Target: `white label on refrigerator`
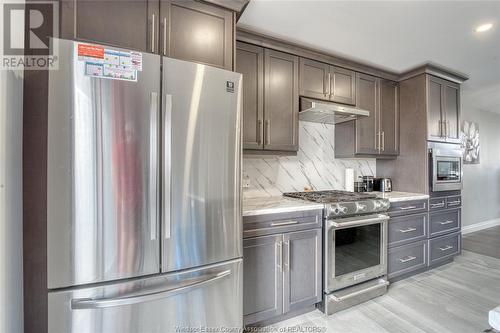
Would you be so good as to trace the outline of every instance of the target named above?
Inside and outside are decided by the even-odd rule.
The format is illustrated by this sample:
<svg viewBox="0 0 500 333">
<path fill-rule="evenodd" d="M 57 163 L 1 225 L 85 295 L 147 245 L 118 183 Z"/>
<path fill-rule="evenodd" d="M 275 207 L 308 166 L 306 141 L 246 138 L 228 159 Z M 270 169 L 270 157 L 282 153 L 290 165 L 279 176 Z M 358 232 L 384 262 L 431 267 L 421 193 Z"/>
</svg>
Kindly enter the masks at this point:
<svg viewBox="0 0 500 333">
<path fill-rule="evenodd" d="M 131 81 L 137 81 L 138 71 L 142 71 L 142 53 L 133 51 L 121 51 L 106 49 L 100 46 L 78 43 L 78 60 L 85 62 L 85 74 L 89 76 L 102 78 Z"/>
</svg>

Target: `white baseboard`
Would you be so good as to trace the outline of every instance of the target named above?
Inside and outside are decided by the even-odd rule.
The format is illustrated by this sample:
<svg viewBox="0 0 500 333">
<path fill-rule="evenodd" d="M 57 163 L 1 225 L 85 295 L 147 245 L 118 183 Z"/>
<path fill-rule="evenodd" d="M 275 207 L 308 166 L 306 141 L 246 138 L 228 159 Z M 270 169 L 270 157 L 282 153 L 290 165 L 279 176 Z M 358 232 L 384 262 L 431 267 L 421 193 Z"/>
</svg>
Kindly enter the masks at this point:
<svg viewBox="0 0 500 333">
<path fill-rule="evenodd" d="M 494 219 L 481 222 L 470 225 L 464 226 L 462 228 L 462 234 L 466 234 L 485 229 L 493 227 L 498 226 L 500 225 L 500 218 L 496 219 Z"/>
</svg>

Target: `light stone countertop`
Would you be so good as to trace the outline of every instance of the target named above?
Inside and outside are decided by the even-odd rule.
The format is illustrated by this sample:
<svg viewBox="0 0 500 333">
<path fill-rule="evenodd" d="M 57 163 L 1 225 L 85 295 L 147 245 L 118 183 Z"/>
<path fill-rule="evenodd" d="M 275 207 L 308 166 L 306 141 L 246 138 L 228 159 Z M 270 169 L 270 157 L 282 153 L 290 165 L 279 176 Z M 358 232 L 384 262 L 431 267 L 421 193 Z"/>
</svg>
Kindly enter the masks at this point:
<svg viewBox="0 0 500 333">
<path fill-rule="evenodd" d="M 243 200 L 243 216 L 250 216 L 268 214 L 281 213 L 310 210 L 322 209 L 324 208 L 324 204 L 280 196 L 275 196 L 273 197 L 265 197 L 246 199 Z M 392 192 L 373 192 L 380 198 L 387 198 L 391 202 L 400 202 L 404 201 L 428 199 L 430 195 L 416 193 L 402 192 L 394 191 Z"/>
<path fill-rule="evenodd" d="M 277 196 L 273 197 L 266 197 L 247 199 L 243 200 L 243 216 L 250 216 L 267 214 L 292 212 L 301 211 L 321 209 L 324 209 L 324 204 L 306 201 L 298 199 L 284 197 L 282 196 Z"/>
<path fill-rule="evenodd" d="M 378 192 L 376 191 L 372 193 L 376 193 L 379 198 L 388 198 L 391 203 L 394 202 L 398 202 L 414 200 L 419 200 L 428 199 L 430 195 L 417 193 L 403 192 L 394 191 L 390 192 Z"/>
</svg>

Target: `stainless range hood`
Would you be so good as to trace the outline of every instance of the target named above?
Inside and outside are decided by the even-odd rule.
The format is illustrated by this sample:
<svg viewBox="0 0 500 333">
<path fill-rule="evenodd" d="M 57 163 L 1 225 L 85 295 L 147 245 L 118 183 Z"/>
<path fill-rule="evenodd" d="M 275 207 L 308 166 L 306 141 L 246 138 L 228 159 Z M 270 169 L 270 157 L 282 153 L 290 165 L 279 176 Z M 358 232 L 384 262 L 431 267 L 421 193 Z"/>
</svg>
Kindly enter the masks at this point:
<svg viewBox="0 0 500 333">
<path fill-rule="evenodd" d="M 314 100 L 309 98 L 301 97 L 300 100 L 300 106 L 299 119 L 303 121 L 316 122 L 321 123 L 336 124 L 348 121 L 354 120 L 359 117 L 369 116 L 371 112 L 353 107 L 349 107 L 330 102 Z"/>
</svg>

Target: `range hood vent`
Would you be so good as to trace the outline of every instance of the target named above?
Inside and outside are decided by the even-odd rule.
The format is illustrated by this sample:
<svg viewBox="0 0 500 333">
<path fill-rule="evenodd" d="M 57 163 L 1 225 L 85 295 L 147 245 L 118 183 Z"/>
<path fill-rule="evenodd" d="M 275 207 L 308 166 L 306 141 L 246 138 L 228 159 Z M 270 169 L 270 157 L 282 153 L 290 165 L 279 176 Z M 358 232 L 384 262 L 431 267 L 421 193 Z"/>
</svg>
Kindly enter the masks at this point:
<svg viewBox="0 0 500 333">
<path fill-rule="evenodd" d="M 330 102 L 314 100 L 309 98 L 301 97 L 300 100 L 300 105 L 299 120 L 305 121 L 321 123 L 336 124 L 353 120 L 359 117 L 363 117 L 371 115 L 369 111 L 357 108 L 345 106 Z"/>
</svg>

